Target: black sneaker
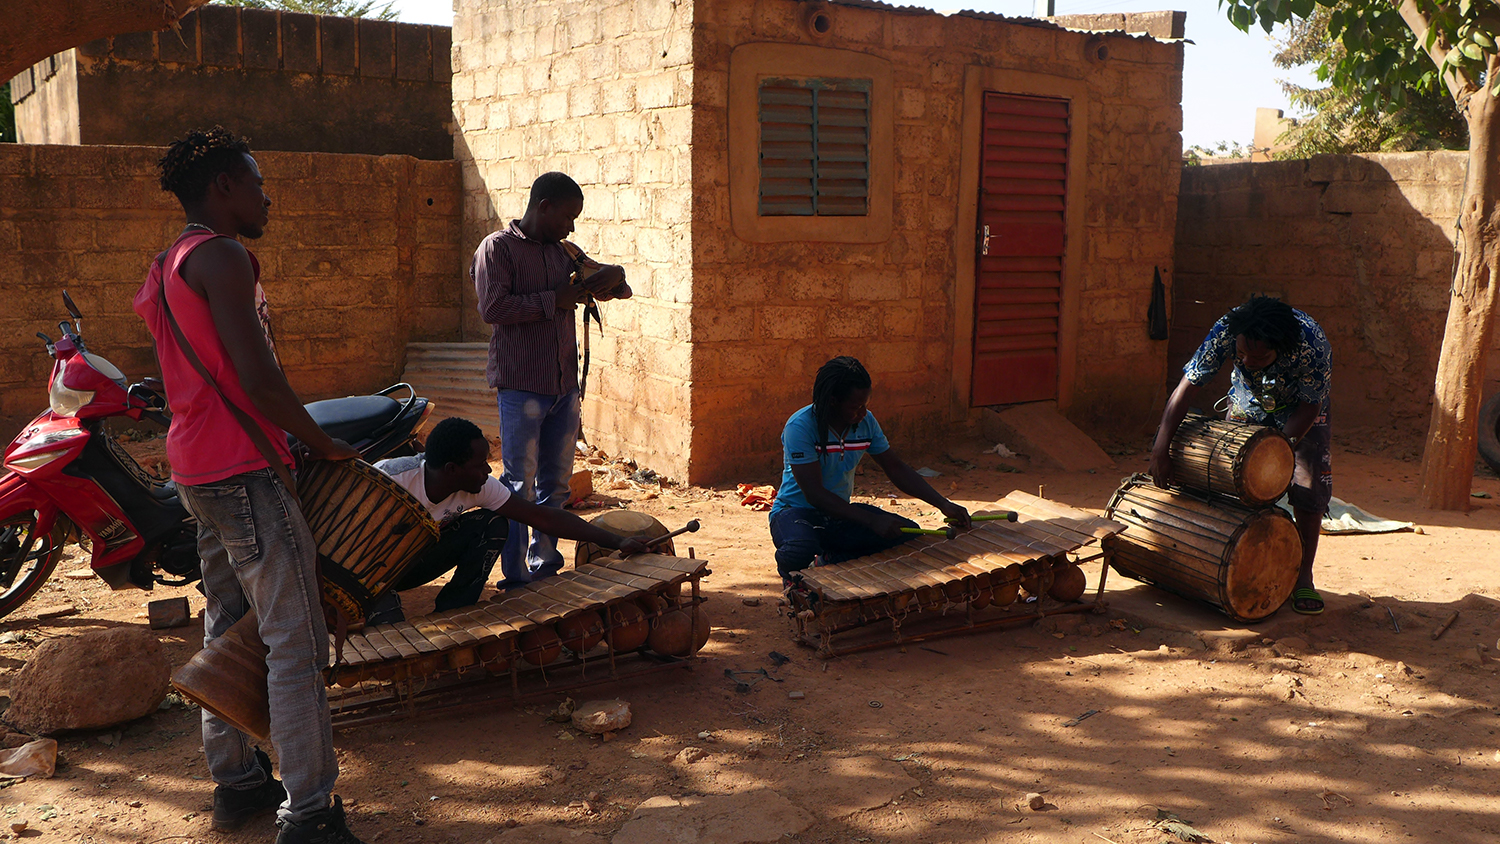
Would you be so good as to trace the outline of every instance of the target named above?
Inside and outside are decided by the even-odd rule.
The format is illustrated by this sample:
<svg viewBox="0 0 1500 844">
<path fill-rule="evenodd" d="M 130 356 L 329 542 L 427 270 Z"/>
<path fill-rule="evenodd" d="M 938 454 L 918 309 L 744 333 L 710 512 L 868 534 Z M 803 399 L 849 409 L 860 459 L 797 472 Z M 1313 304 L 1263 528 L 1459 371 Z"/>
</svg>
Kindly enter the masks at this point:
<svg viewBox="0 0 1500 844">
<path fill-rule="evenodd" d="M 344 811 L 339 797 L 335 796 L 330 808 L 314 814 L 300 824 L 295 824 L 283 821 L 278 823 L 281 827 L 275 844 L 364 844 L 347 829 Z"/>
<path fill-rule="evenodd" d="M 238 828 L 255 815 L 279 807 L 287 795 L 282 783 L 272 775 L 270 758 L 257 747 L 255 754 L 259 766 L 266 774 L 266 780 L 259 786 L 248 789 L 235 789 L 222 786 L 216 787 L 213 796 L 212 824 L 215 829 L 227 831 Z"/>
</svg>

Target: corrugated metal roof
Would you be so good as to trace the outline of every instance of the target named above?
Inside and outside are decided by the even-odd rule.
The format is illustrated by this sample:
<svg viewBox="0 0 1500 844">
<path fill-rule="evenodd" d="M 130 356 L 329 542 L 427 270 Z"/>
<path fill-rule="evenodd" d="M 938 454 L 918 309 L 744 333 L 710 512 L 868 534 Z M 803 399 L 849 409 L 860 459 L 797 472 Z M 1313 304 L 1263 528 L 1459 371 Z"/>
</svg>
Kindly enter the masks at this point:
<svg viewBox="0 0 1500 844">
<path fill-rule="evenodd" d="M 1061 31 L 1083 32 L 1058 25 L 1049 20 L 1031 17 L 1012 17 L 997 13 L 968 10 L 961 10 L 946 14 L 926 7 L 910 6 L 900 6 L 875 0 L 827 0 L 831 5 L 844 6 L 911 15 L 953 16 Z M 1160 43 L 1163 39 L 1158 39 L 1146 33 L 1133 33 L 1120 30 L 1098 30 L 1093 33 L 1148 40 Z"/>
</svg>

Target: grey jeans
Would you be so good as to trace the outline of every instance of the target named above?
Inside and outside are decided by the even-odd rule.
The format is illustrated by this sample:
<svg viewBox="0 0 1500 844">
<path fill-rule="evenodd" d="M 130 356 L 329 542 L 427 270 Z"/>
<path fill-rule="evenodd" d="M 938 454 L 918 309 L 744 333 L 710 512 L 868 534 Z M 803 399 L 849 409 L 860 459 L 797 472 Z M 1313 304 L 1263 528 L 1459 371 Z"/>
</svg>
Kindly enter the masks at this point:
<svg viewBox="0 0 1500 844">
<path fill-rule="evenodd" d="M 322 670 L 328 665 L 328 636 L 321 608 L 315 542 L 298 507 L 271 470 L 265 469 L 206 484 L 178 487 L 182 502 L 199 523 L 198 547 L 203 573 L 201 588 L 207 600 L 205 615 L 205 646 L 253 608 L 257 616 L 259 632 L 268 649 L 268 678 L 271 736 L 288 796 L 278 812 L 278 820 L 299 823 L 315 812 L 327 809 L 338 772 Z M 204 710 L 202 714 L 203 744 L 213 782 L 234 789 L 254 788 L 264 781 L 248 737 Z"/>
</svg>

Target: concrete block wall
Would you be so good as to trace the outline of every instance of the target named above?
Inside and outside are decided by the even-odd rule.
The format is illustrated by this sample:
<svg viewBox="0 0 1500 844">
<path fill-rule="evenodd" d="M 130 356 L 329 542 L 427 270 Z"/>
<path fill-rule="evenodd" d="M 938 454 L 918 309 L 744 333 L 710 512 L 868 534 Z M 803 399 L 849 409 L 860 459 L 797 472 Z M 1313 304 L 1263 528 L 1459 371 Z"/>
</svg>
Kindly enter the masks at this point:
<svg viewBox="0 0 1500 844">
<path fill-rule="evenodd" d="M 1086 61 L 1085 46 L 1094 35 L 981 15 L 938 15 L 923 11 L 832 6 L 835 23 L 827 37 L 813 38 L 801 23 L 805 4 L 786 0 L 701 0 L 695 4 L 693 280 L 694 465 L 707 477 L 727 478 L 779 464 L 779 433 L 788 414 L 810 401 L 813 374 L 833 354 L 854 354 L 868 366 L 877 386 L 870 406 L 895 440 L 920 448 L 977 424 L 955 374 L 955 349 L 974 329 L 957 318 L 955 250 L 973 243 L 974 232 L 957 231 L 965 71 L 972 66 L 1050 75 L 1086 83 L 1090 106 L 1084 206 L 1070 211 L 1084 216 L 1081 289 L 1078 293 L 1077 366 L 1069 417 L 1097 433 L 1149 427 L 1164 368 L 1165 344 L 1148 340 L 1146 318 L 1154 267 L 1170 276 L 1180 153 L 1181 45 L 1111 36 L 1109 61 Z M 884 244 L 750 243 L 734 237 L 730 216 L 726 113 L 730 53 L 737 45 L 756 42 L 803 43 L 879 56 L 893 65 L 895 93 L 895 195 L 893 232 Z"/>
<path fill-rule="evenodd" d="M 274 204 L 266 236 L 250 244 L 262 265 L 262 281 L 272 306 L 280 358 L 294 386 L 306 401 L 375 390 L 398 380 L 408 340 L 456 340 L 459 334 L 460 182 L 457 164 L 404 158 L 260 151 L 256 156 Z M 163 149 L 143 147 L 0 145 L 0 318 L 0 434 L 8 438 L 46 405 L 46 386 L 51 364 L 34 332 L 56 333 L 56 322 L 67 317 L 59 294 L 66 288 L 85 314 L 84 335 L 91 348 L 136 380 L 156 370 L 150 336 L 130 306 L 152 259 L 182 231 L 182 212 L 175 198 L 159 189 L 155 164 Z"/>
<path fill-rule="evenodd" d="M 690 166 L 692 84 L 691 5 L 684 0 L 458 0 L 455 7 L 453 98 L 456 121 L 455 154 L 462 166 L 466 225 L 462 237 L 466 266 L 481 238 L 523 214 L 531 182 L 544 171 L 567 171 L 583 187 L 586 203 L 573 240 L 601 262 L 623 264 L 636 297 L 628 301 L 604 303 L 604 335 L 592 337 L 592 363 L 584 419 L 591 440 L 610 453 L 625 453 L 671 477 L 687 478 L 691 422 L 692 349 L 688 342 L 692 276 Z M 472 288 L 465 288 L 465 340 L 487 340 L 491 330 L 480 322 Z"/>
<path fill-rule="evenodd" d="M 1430 414 L 1433 385 L 1449 301 L 1455 227 L 1468 153 L 1443 151 L 1347 156 L 1317 156 L 1309 160 L 1232 164 L 1183 168 L 1167 379 L 1172 384 L 1215 319 L 1255 293 L 1274 294 L 1316 318 L 1329 336 L 1334 358 L 1333 414 L 1337 430 L 1368 429 L 1368 436 L 1410 452 L 1420 447 Z M 1500 355 L 1491 355 L 1487 394 L 1500 386 Z M 1227 371 L 1215 386 L 1215 397 L 1227 389 Z"/>
<path fill-rule="evenodd" d="M 246 136 L 260 149 L 372 154 L 404 154 L 426 159 L 450 159 L 450 31 L 448 27 L 312 15 L 210 4 L 182 18 L 179 32 L 141 32 L 97 40 L 43 61 L 15 79 L 11 97 L 16 102 L 18 138 L 22 143 L 163 144 L 197 126 L 221 123 Z M 58 99 L 71 104 L 71 110 L 55 107 Z"/>
</svg>

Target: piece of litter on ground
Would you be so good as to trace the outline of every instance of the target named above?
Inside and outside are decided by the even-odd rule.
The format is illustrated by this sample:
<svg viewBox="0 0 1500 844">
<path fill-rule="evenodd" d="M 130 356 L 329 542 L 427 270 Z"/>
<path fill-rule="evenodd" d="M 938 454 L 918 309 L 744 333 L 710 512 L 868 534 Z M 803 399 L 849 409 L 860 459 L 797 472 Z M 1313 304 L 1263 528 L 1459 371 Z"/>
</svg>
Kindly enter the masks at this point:
<svg viewBox="0 0 1500 844">
<path fill-rule="evenodd" d="M 801 691 L 790 691 L 788 694 L 788 698 L 792 700 L 800 700 L 805 699 L 805 693 Z"/>
<path fill-rule="evenodd" d="M 1076 726 L 1085 720 L 1099 713 L 1099 711 L 1091 709 L 1074 719 L 1064 722 L 1063 727 L 1071 727 Z"/>
<path fill-rule="evenodd" d="M 1004 458 L 1011 458 L 1019 456 L 1003 443 L 998 443 L 991 448 L 985 450 L 985 453 L 991 453 Z"/>
<path fill-rule="evenodd" d="M 941 477 L 942 473 L 927 467 L 922 467 L 916 470 L 917 474 L 925 478 L 932 478 Z"/>
<path fill-rule="evenodd" d="M 1492 497 L 1490 493 L 1482 491 L 1471 492 L 1471 497 L 1475 498 L 1484 499 L 1488 499 Z"/>
<path fill-rule="evenodd" d="M 94 577 L 94 572 L 89 568 L 77 569 L 66 572 L 63 576 L 67 579 L 78 580 L 86 580 Z"/>
</svg>

